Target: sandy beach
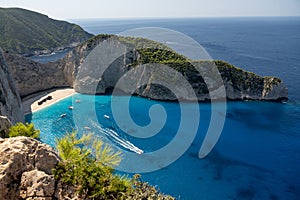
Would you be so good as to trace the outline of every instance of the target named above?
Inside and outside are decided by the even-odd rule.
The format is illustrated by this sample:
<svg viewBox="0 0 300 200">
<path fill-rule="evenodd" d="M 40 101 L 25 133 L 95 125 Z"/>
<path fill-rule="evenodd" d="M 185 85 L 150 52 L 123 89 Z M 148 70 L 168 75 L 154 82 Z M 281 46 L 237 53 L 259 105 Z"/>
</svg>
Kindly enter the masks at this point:
<svg viewBox="0 0 300 200">
<path fill-rule="evenodd" d="M 75 89 L 67 88 L 65 89 L 54 89 L 46 91 L 41 92 L 36 94 L 31 95 L 23 99 L 22 98 L 22 102 L 23 110 L 24 114 L 28 114 L 39 110 L 51 105 L 76 93 L 74 90 Z"/>
</svg>

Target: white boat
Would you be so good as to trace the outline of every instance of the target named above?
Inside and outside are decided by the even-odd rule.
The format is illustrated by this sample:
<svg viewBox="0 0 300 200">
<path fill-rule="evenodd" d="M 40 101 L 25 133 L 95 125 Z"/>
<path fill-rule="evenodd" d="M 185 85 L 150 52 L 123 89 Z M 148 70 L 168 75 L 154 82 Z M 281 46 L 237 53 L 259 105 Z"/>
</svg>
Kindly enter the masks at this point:
<svg viewBox="0 0 300 200">
<path fill-rule="evenodd" d="M 91 128 L 87 126 L 83 127 L 87 130 L 91 130 Z"/>
<path fill-rule="evenodd" d="M 105 114 L 104 117 L 105 118 L 109 119 L 110 117 L 109 116 Z"/>
<path fill-rule="evenodd" d="M 68 114 L 64 113 L 59 116 L 62 118 L 66 116 Z"/>
</svg>

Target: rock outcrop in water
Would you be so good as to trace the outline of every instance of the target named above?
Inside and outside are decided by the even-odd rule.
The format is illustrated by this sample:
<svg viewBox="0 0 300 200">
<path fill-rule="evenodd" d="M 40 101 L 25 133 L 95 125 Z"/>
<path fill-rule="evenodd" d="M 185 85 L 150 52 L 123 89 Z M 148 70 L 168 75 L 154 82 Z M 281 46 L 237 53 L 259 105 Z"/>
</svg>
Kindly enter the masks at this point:
<svg viewBox="0 0 300 200">
<path fill-rule="evenodd" d="M 6 63 L 3 54 L 1 47 L 0 50 L 0 136 L 4 137 L 7 133 L 8 128 L 13 124 L 17 122 L 22 122 L 24 121 L 23 116 L 23 112 L 22 110 L 20 97 L 17 89 L 16 88 L 15 82 L 12 73 L 10 69 Z"/>
<path fill-rule="evenodd" d="M 144 97 L 159 100 L 165 100 L 172 101 L 178 99 L 189 101 L 207 101 L 212 98 L 212 94 L 217 93 L 225 86 L 226 96 L 228 100 L 263 100 L 280 101 L 288 99 L 288 95 L 287 89 L 282 81 L 275 77 L 262 77 L 235 67 L 223 61 L 191 61 L 180 55 L 164 45 L 144 39 L 139 39 L 127 38 L 110 35 L 99 35 L 85 42 L 67 54 L 65 58 L 52 63 L 42 64 L 11 55 L 6 56 L 8 64 L 12 67 L 19 91 L 24 96 L 40 91 L 57 87 L 73 87 L 78 93 L 97 94 L 102 94 L 111 88 L 115 88 L 119 79 L 134 68 L 142 68 L 135 71 L 133 77 L 136 81 L 129 85 L 131 87 L 124 87 L 124 83 L 120 89 L 126 93 L 132 93 Z M 218 83 L 214 77 L 203 78 L 203 75 L 209 75 L 214 67 L 211 66 L 216 66 L 218 70 L 223 83 Z M 166 65 L 180 73 L 172 76 L 166 71 L 162 72 L 155 69 L 159 65 Z M 158 84 L 153 84 L 153 80 L 163 80 L 173 85 L 173 92 L 166 88 Z M 195 93 L 197 99 L 193 98 L 191 93 L 184 90 L 186 86 L 182 79 L 182 77 L 189 82 Z M 145 69 L 140 67 L 150 63 L 154 70 Z M 92 51 L 98 54 L 93 58 L 89 55 Z M 174 91 L 180 93 L 175 96 Z M 139 88 L 131 91 L 133 87 Z M 139 87 L 142 82 L 144 85 Z"/>
</svg>

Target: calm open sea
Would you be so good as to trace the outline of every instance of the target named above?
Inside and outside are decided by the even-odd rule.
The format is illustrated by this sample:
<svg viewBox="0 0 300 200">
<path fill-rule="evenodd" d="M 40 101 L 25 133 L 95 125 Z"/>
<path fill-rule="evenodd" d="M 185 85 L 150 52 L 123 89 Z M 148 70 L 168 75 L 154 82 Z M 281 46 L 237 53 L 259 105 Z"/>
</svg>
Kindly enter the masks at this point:
<svg viewBox="0 0 300 200">
<path fill-rule="evenodd" d="M 192 200 L 197 199 L 300 199 L 300 88 L 300 18 L 205 18 L 199 19 L 111 20 L 72 20 L 93 34 L 104 33 L 119 33 L 133 28 L 150 27 L 158 27 L 167 28 L 182 32 L 199 42 L 208 52 L 212 58 L 225 60 L 239 67 L 256 73 L 260 75 L 273 75 L 282 78 L 289 89 L 289 100 L 286 104 L 265 102 L 228 102 L 225 125 L 220 139 L 212 152 L 204 159 L 198 159 L 198 152 L 208 127 L 211 114 L 210 105 L 205 103 L 199 104 L 187 104 L 181 105 L 188 110 L 193 110 L 199 106 L 201 112 L 198 132 L 192 144 L 180 158 L 170 165 L 157 171 L 142 174 L 142 179 L 159 187 L 162 192 L 174 195 L 180 199 Z M 178 103 L 159 102 L 136 97 L 131 98 L 129 107 L 132 118 L 140 125 L 150 124 L 149 109 L 152 105 L 158 104 L 164 107 L 168 117 L 162 130 L 152 138 L 138 139 L 128 135 L 119 128 L 114 121 L 111 109 L 111 95 L 91 96 L 78 94 L 28 116 L 26 120 L 35 123 L 36 127 L 41 130 L 41 140 L 46 143 L 55 146 L 54 139 L 62 136 L 67 131 L 77 129 L 80 133 L 85 131 L 83 127 L 87 126 L 99 137 L 111 144 L 126 151 L 136 151 L 135 146 L 147 153 L 163 147 L 175 136 L 180 120 L 180 109 Z M 96 119 L 89 118 L 96 109 Z M 159 119 L 161 115 L 153 113 L 154 118 Z M 77 99 L 81 99 L 80 105 L 73 102 Z M 74 105 L 74 110 L 68 110 L 69 105 Z M 59 116 L 64 113 L 68 114 L 63 119 Z M 189 129 L 185 127 L 184 131 L 188 133 Z M 190 120 L 194 120 L 192 115 Z"/>
</svg>

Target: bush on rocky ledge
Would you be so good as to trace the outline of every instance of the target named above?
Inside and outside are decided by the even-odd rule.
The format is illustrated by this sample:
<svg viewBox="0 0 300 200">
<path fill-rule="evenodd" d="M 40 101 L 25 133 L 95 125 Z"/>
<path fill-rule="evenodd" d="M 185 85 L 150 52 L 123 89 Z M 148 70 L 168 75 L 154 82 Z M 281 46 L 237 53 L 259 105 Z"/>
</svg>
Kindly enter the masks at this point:
<svg viewBox="0 0 300 200">
<path fill-rule="evenodd" d="M 8 137 L 14 137 L 21 136 L 30 137 L 36 139 L 38 139 L 40 136 L 40 131 L 35 129 L 34 126 L 34 124 L 30 123 L 30 124 L 28 123 L 24 124 L 20 122 L 19 122 L 12 126 L 11 126 L 9 130 Z"/>
<path fill-rule="evenodd" d="M 91 134 L 85 135 L 79 138 L 75 132 L 68 134 L 57 141 L 57 149 L 62 160 L 58 164 L 53 171 L 56 180 L 60 180 L 64 184 L 74 187 L 74 189 L 79 196 L 84 199 L 97 199 L 101 200 L 108 199 L 175 199 L 173 198 L 159 193 L 156 188 L 140 181 L 140 177 L 138 174 L 131 179 L 125 176 L 121 176 L 113 173 L 114 171 L 114 167 L 118 165 L 121 160 L 120 152 L 115 152 L 109 145 L 104 145 L 101 140 L 93 138 Z"/>
</svg>

